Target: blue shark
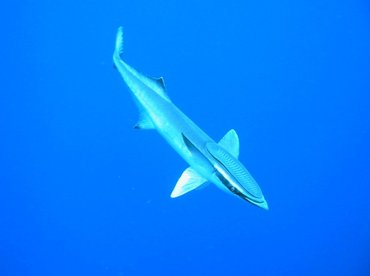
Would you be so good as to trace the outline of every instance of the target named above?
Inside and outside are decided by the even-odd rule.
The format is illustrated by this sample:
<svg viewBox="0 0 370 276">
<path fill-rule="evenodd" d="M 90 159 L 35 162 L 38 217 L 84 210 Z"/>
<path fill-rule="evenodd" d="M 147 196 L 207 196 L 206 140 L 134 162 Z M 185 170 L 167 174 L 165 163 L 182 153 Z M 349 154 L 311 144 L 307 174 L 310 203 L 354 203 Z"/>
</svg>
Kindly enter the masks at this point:
<svg viewBox="0 0 370 276">
<path fill-rule="evenodd" d="M 189 165 L 179 178 L 171 194 L 172 199 L 178 197 L 209 183 L 213 183 L 222 190 L 238 197 L 264 209 L 268 210 L 268 204 L 259 186 L 252 176 L 239 160 L 239 137 L 233 128 L 217 143 L 211 138 L 179 109 L 167 95 L 163 77 L 157 78 L 147 76 L 137 71 L 123 60 L 123 28 L 119 27 L 117 34 L 113 59 L 115 65 L 129 89 L 139 110 L 139 119 L 134 128 L 139 129 L 155 129 Z"/>
</svg>

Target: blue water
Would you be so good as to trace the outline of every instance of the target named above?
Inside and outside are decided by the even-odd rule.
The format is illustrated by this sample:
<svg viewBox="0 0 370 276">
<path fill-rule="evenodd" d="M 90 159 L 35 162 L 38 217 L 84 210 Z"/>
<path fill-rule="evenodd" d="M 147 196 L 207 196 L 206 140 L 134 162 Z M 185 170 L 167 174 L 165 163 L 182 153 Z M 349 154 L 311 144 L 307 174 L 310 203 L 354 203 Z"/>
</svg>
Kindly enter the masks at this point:
<svg viewBox="0 0 370 276">
<path fill-rule="evenodd" d="M 43 1 L 19 0 L 3 2 L 0 14 L 1 38 L 0 89 L 0 275 L 331 275 L 370 275 L 370 4 L 366 1 L 248 1 L 150 0 L 120 1 Z M 265 211 L 211 186 L 176 199 L 168 197 L 186 164 L 155 131 L 137 131 L 132 128 L 138 117 L 136 108 L 121 78 L 112 65 L 115 34 L 119 25 L 125 26 L 125 61 L 148 75 L 164 76 L 169 96 L 180 108 L 217 141 L 232 127 L 238 132 L 241 145 L 241 160 L 259 182 L 271 210 Z"/>
</svg>

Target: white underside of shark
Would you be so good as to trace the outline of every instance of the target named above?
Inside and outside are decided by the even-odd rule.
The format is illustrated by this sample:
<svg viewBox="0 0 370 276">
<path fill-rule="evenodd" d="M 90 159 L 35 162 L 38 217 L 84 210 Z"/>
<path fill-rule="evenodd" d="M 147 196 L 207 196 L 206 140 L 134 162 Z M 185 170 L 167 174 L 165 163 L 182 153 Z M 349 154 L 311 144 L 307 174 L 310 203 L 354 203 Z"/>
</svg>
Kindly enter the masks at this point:
<svg viewBox="0 0 370 276">
<path fill-rule="evenodd" d="M 155 129 L 190 166 L 183 172 L 171 194 L 173 198 L 183 195 L 203 185 L 207 182 L 211 182 L 223 190 L 239 197 L 261 208 L 268 209 L 268 205 L 258 184 L 238 159 L 239 153 L 239 139 L 236 132 L 232 129 L 217 143 L 211 138 L 191 120 L 177 107 L 172 102 L 166 93 L 163 78 L 153 78 L 141 74 L 122 60 L 123 52 L 123 31 L 121 26 L 117 32 L 115 49 L 113 57 L 114 63 L 131 92 L 140 114 L 139 122 L 134 127 L 140 129 Z"/>
</svg>

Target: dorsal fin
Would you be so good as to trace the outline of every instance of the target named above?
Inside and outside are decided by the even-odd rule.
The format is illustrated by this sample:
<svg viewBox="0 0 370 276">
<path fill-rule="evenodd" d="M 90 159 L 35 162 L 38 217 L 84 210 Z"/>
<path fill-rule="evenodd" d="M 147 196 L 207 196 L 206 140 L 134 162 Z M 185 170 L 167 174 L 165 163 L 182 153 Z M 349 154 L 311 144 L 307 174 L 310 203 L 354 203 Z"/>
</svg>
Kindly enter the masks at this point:
<svg viewBox="0 0 370 276">
<path fill-rule="evenodd" d="M 134 101 L 138 109 L 139 113 L 139 118 L 137 122 L 134 126 L 135 129 L 139 129 L 139 130 L 143 129 L 147 130 L 151 129 L 155 129 L 155 127 L 150 117 L 146 111 L 143 107 L 143 106 L 139 104 L 139 103 L 135 98 Z"/>
<path fill-rule="evenodd" d="M 142 110 L 140 110 L 139 113 L 139 119 L 137 123 L 135 124 L 134 128 L 137 129 L 144 129 L 148 130 L 151 129 L 155 129 L 155 127 L 152 121 L 146 112 Z"/>
<path fill-rule="evenodd" d="M 161 96 L 167 100 L 171 102 L 171 101 L 166 92 L 166 86 L 165 88 L 164 78 L 162 77 L 156 78 L 158 77 L 147 77 L 150 81 L 148 84 L 150 87 L 152 89 Z"/>
<path fill-rule="evenodd" d="M 178 197 L 191 191 L 199 187 L 207 181 L 208 180 L 204 178 L 198 174 L 195 170 L 190 167 L 183 172 L 171 194 L 171 197 L 174 198 Z"/>
<path fill-rule="evenodd" d="M 151 77 L 153 81 L 155 81 L 159 87 L 163 90 L 165 90 L 165 86 L 164 79 L 163 77 L 155 78 L 156 77 Z"/>
<path fill-rule="evenodd" d="M 228 152 L 236 158 L 238 158 L 239 154 L 239 139 L 237 134 L 235 130 L 231 128 L 219 142 L 218 144 L 228 151 Z"/>
</svg>

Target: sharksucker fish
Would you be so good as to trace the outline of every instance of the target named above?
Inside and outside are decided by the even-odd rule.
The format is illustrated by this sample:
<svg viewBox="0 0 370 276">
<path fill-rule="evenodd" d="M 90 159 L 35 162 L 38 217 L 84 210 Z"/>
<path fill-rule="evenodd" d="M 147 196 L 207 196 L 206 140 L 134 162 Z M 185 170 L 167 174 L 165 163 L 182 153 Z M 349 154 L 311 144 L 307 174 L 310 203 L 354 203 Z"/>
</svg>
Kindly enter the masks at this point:
<svg viewBox="0 0 370 276">
<path fill-rule="evenodd" d="M 171 198 L 176 198 L 202 186 L 209 182 L 214 184 L 221 189 L 239 197 L 261 208 L 268 210 L 268 204 L 258 184 L 239 160 L 239 137 L 233 128 L 217 143 L 182 112 L 171 100 L 167 95 L 163 78 L 153 78 L 140 73 L 123 60 L 123 28 L 120 26 L 117 33 L 113 60 L 116 67 L 130 91 L 139 110 L 139 119 L 134 128 L 141 129 L 155 129 L 189 165 L 179 178 L 171 194 Z"/>
</svg>

